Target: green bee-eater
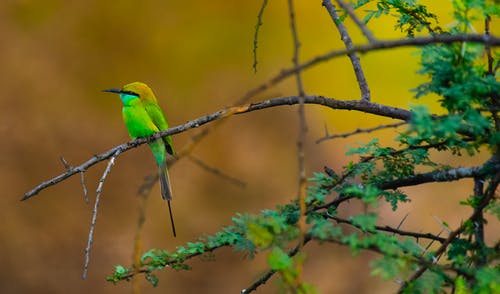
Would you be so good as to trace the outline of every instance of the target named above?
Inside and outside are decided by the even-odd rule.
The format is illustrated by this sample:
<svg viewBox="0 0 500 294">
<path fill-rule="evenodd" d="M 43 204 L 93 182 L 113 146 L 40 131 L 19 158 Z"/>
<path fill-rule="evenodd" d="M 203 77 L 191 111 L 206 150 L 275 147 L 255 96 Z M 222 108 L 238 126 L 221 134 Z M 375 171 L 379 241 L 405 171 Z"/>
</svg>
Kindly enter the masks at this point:
<svg viewBox="0 0 500 294">
<path fill-rule="evenodd" d="M 143 83 L 139 82 L 136 82 L 125 85 L 122 89 L 108 89 L 103 91 L 110 92 L 119 94 L 122 102 L 122 116 L 131 138 L 146 137 L 162 130 L 168 129 L 168 124 L 153 92 L 150 87 Z M 168 201 L 168 205 L 173 233 L 176 237 L 176 233 L 171 208 L 172 193 L 166 163 L 167 152 L 173 156 L 175 152 L 172 146 L 171 137 L 167 136 L 148 144 L 154 156 L 159 168 L 159 175 L 162 198 Z"/>
</svg>

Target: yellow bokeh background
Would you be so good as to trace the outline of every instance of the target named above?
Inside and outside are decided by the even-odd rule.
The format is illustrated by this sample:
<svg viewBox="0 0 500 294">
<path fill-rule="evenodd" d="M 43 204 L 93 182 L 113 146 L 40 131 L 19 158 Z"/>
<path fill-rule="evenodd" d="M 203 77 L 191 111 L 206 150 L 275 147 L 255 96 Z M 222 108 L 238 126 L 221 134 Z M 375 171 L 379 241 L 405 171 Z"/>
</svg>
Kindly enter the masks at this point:
<svg viewBox="0 0 500 294">
<path fill-rule="evenodd" d="M 74 166 L 129 139 L 121 118 L 119 98 L 99 91 L 134 81 L 146 81 L 155 91 L 172 127 L 233 104 L 243 94 L 291 65 L 293 51 L 286 1 L 269 1 L 260 30 L 258 52 L 258 73 L 253 73 L 252 49 L 254 30 L 261 1 L 131 1 L 109 1 L 15 0 L 0 2 L 0 132 L 3 142 L 0 146 L 0 185 L 2 189 L 0 223 L 0 293 L 122 293 L 131 291 L 130 283 L 112 284 L 104 281 L 117 263 L 128 266 L 131 262 L 139 202 L 136 192 L 146 175 L 156 170 L 149 149 L 142 147 L 120 155 L 104 185 L 87 280 L 81 279 L 85 247 L 92 209 L 84 200 L 79 175 L 47 189 L 29 201 L 19 202 L 20 197 L 39 183 L 63 172 L 60 156 Z M 297 194 L 297 107 L 284 106 L 232 117 L 208 136 L 193 152 L 197 158 L 247 183 L 244 190 L 208 172 L 187 159 L 180 160 L 170 171 L 175 199 L 173 203 L 178 232 L 176 240 L 171 237 L 166 206 L 160 199 L 157 185 L 148 202 L 143 248 L 173 249 L 178 245 L 215 232 L 238 212 L 258 213 L 262 209 L 289 202 Z M 159 273 L 160 283 L 156 289 L 144 282 L 141 287 L 144 293 L 237 293 L 252 283 L 266 268 L 264 252 L 252 260 L 228 249 L 216 251 L 215 261 L 197 259 L 189 262 L 194 270 L 181 272 L 166 270 Z M 396 290 L 398 284 L 371 276 L 368 264 L 376 256 L 368 253 L 353 257 L 347 248 L 325 244 L 307 246 L 304 279 L 315 284 L 321 293 L 375 293 Z M 378 136 L 384 144 L 395 146 L 395 130 L 314 144 L 327 127 L 331 134 L 392 121 L 353 111 L 338 111 L 307 105 L 306 110 L 308 128 L 306 150 L 306 162 L 308 177 L 327 165 L 338 171 L 353 158 L 345 156 L 348 147 Z M 414 198 L 395 213 L 384 203 L 380 223 L 395 226 L 409 213 L 404 229 L 436 233 L 442 229 L 436 218 L 456 227 L 471 211 L 457 203 L 472 193 L 471 180 L 446 184 L 434 184 L 407 189 Z M 374 102 L 408 109 L 411 104 L 419 103 L 408 90 L 424 81 L 425 77 L 417 75 L 418 57 L 416 47 L 366 53 L 361 58 Z M 343 46 L 335 27 L 320 1 L 295 1 L 302 61 Z M 306 92 L 341 99 L 358 99 L 360 95 L 349 60 L 345 57 L 320 64 L 302 73 Z M 394 30 L 394 19 L 383 17 L 369 25 L 378 38 L 399 38 L 403 33 Z M 295 80 L 290 78 L 256 97 L 252 101 L 297 94 Z M 489 155 L 484 150 L 477 158 L 454 158 L 446 154 L 435 154 L 438 161 L 454 165 L 480 165 Z M 450 1 L 425 1 L 439 14 L 441 27 L 445 27 L 452 22 Z M 92 203 L 105 162 L 86 171 L 86 183 Z M 191 130 L 173 137 L 175 148 L 181 149 L 198 130 Z M 366 42 L 351 21 L 346 20 L 355 44 Z M 274 278 L 257 293 L 274 293 L 280 286 Z M 344 206 L 344 217 L 362 209 L 359 204 L 351 203 Z M 435 112 L 441 112 L 434 96 L 421 99 Z"/>
</svg>

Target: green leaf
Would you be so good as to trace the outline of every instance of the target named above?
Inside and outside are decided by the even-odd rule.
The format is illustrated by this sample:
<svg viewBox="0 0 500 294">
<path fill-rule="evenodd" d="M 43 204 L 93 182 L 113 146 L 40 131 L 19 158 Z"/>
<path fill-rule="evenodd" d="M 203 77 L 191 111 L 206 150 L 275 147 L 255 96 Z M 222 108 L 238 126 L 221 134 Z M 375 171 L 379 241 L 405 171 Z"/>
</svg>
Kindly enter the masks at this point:
<svg viewBox="0 0 500 294">
<path fill-rule="evenodd" d="M 385 280 L 393 279 L 401 275 L 402 271 L 405 267 L 406 263 L 403 259 L 395 258 L 389 256 L 385 256 L 381 258 L 374 261 L 370 264 L 372 268 L 371 274 L 379 276 Z"/>
<path fill-rule="evenodd" d="M 150 282 L 153 286 L 153 287 L 157 287 L 159 281 L 157 277 L 155 275 L 151 274 L 147 274 L 145 278 L 146 278 L 146 280 Z"/>
<path fill-rule="evenodd" d="M 341 193 L 347 196 L 355 197 L 361 199 L 364 203 L 371 204 L 377 204 L 377 200 L 379 195 L 382 194 L 382 190 L 381 190 L 374 186 L 369 184 L 367 185 L 356 185 L 348 186 L 342 189 Z"/>
<path fill-rule="evenodd" d="M 400 248 L 406 253 L 412 256 L 418 256 L 422 255 L 422 248 L 414 239 L 410 238 L 406 238 L 401 242 L 399 242 Z"/>
<path fill-rule="evenodd" d="M 485 211 L 487 211 L 493 215 L 497 217 L 497 220 L 500 220 L 500 201 L 492 201 L 485 209 Z"/>
<path fill-rule="evenodd" d="M 495 268 L 490 268 L 486 267 L 478 269 L 475 275 L 477 282 L 477 287 L 475 287 L 475 293 L 500 293 L 500 270 L 498 266 Z"/>
<path fill-rule="evenodd" d="M 116 274 L 121 276 L 126 274 L 128 273 L 128 269 L 120 265 L 116 265 L 118 266 L 115 266 L 115 272 Z"/>
<path fill-rule="evenodd" d="M 378 217 L 377 214 L 373 213 L 367 213 L 369 214 L 364 214 L 353 216 L 350 219 L 354 225 L 363 231 L 367 232 L 371 232 L 375 230 L 376 222 Z"/>
<path fill-rule="evenodd" d="M 255 223 L 248 224 L 247 238 L 253 242 L 256 245 L 260 247 L 268 247 L 273 243 L 274 237 L 272 233 L 269 230 L 262 226 Z"/>
<path fill-rule="evenodd" d="M 428 270 L 423 273 L 421 277 L 414 281 L 408 288 L 407 293 L 430 293 L 428 294 L 437 293 L 442 293 L 444 281 L 443 275 Z"/>
<path fill-rule="evenodd" d="M 468 294 L 472 292 L 473 291 L 470 291 L 465 280 L 462 276 L 458 276 L 455 280 L 455 294 Z"/>
<path fill-rule="evenodd" d="M 454 263 L 459 264 L 465 264 L 469 261 L 467 253 L 474 246 L 468 241 L 464 239 L 454 239 L 451 243 L 450 247 L 448 251 L 448 259 L 452 260 Z"/>
<path fill-rule="evenodd" d="M 268 258 L 268 262 L 272 270 L 281 271 L 279 270 L 284 270 L 291 267 L 292 265 L 292 261 L 291 257 L 286 254 L 282 249 L 278 247 L 274 247 L 272 251 L 269 253 Z"/>
<path fill-rule="evenodd" d="M 335 238 L 340 236 L 342 232 L 342 230 L 340 226 L 335 226 L 330 222 L 323 218 L 319 218 L 312 221 L 313 225 L 309 232 L 312 236 L 321 240 L 326 240 Z"/>
</svg>

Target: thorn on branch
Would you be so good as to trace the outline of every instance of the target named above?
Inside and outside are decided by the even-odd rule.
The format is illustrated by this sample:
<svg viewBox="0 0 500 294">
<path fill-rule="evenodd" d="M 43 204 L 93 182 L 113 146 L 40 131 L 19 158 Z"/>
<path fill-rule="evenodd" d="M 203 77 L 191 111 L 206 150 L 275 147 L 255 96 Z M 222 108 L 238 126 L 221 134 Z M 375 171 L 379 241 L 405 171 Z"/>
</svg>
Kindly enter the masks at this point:
<svg viewBox="0 0 500 294">
<path fill-rule="evenodd" d="M 433 216 L 433 217 L 437 223 L 441 226 L 443 230 L 449 233 L 451 233 L 451 230 L 448 224 L 440 219 L 438 216 L 434 215 Z"/>
<path fill-rule="evenodd" d="M 422 256 L 424 256 L 428 251 L 432 245 L 436 240 L 431 240 L 431 242 L 429 242 L 429 244 L 425 247 L 423 253 L 422 251 Z M 440 230 L 438 234 L 437 234 L 434 236 L 440 237 L 442 233 L 445 230 Z M 442 243 L 446 240 L 443 238 L 441 239 L 444 240 L 440 242 Z M 434 258 L 436 257 L 432 256 L 433 259 L 436 259 Z"/>
<path fill-rule="evenodd" d="M 60 160 L 67 171 L 71 170 L 72 167 L 71 166 L 65 159 L 63 156 L 60 156 Z"/>
<path fill-rule="evenodd" d="M 397 229 L 400 229 L 403 224 L 406 220 L 409 214 L 410 213 L 407 213 L 400 222 L 397 227 Z"/>
</svg>

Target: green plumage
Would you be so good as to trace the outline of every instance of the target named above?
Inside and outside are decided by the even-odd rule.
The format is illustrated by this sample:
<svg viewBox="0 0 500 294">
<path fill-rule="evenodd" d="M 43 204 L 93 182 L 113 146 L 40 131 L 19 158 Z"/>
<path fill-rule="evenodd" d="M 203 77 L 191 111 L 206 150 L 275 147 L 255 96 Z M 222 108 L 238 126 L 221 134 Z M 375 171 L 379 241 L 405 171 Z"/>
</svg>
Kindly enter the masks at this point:
<svg viewBox="0 0 500 294">
<path fill-rule="evenodd" d="M 139 97 L 127 94 L 120 94 L 123 102 L 122 115 L 125 124 L 131 137 L 134 138 L 151 136 L 151 135 L 160 130 L 149 115 Z M 166 158 L 166 148 L 163 139 L 148 143 L 152 151 L 158 165 L 159 166 L 164 165 Z"/>
<path fill-rule="evenodd" d="M 154 102 L 148 101 L 147 100 L 143 102 L 146 111 L 151 118 L 154 124 L 161 130 L 169 129 L 168 128 L 168 124 L 162 111 L 158 104 Z M 168 136 L 163 138 L 163 140 L 165 144 L 166 150 L 169 154 L 173 155 L 176 153 L 175 152 L 172 146 L 172 141 L 170 136 Z"/>
<path fill-rule="evenodd" d="M 155 133 L 168 128 L 168 124 L 162 111 L 151 89 L 146 85 L 139 82 L 128 84 L 121 89 L 110 89 L 105 91 L 119 94 L 123 105 L 122 112 L 122 116 L 131 138 L 148 137 Z M 167 167 L 166 165 L 167 153 L 174 155 L 175 152 L 172 146 L 171 136 L 168 136 L 161 139 L 148 143 L 153 154 L 159 169 L 159 175 L 162 197 L 164 200 L 168 200 L 168 204 L 173 232 L 176 235 L 170 203 L 172 196 L 171 186 L 169 180 Z"/>
</svg>

